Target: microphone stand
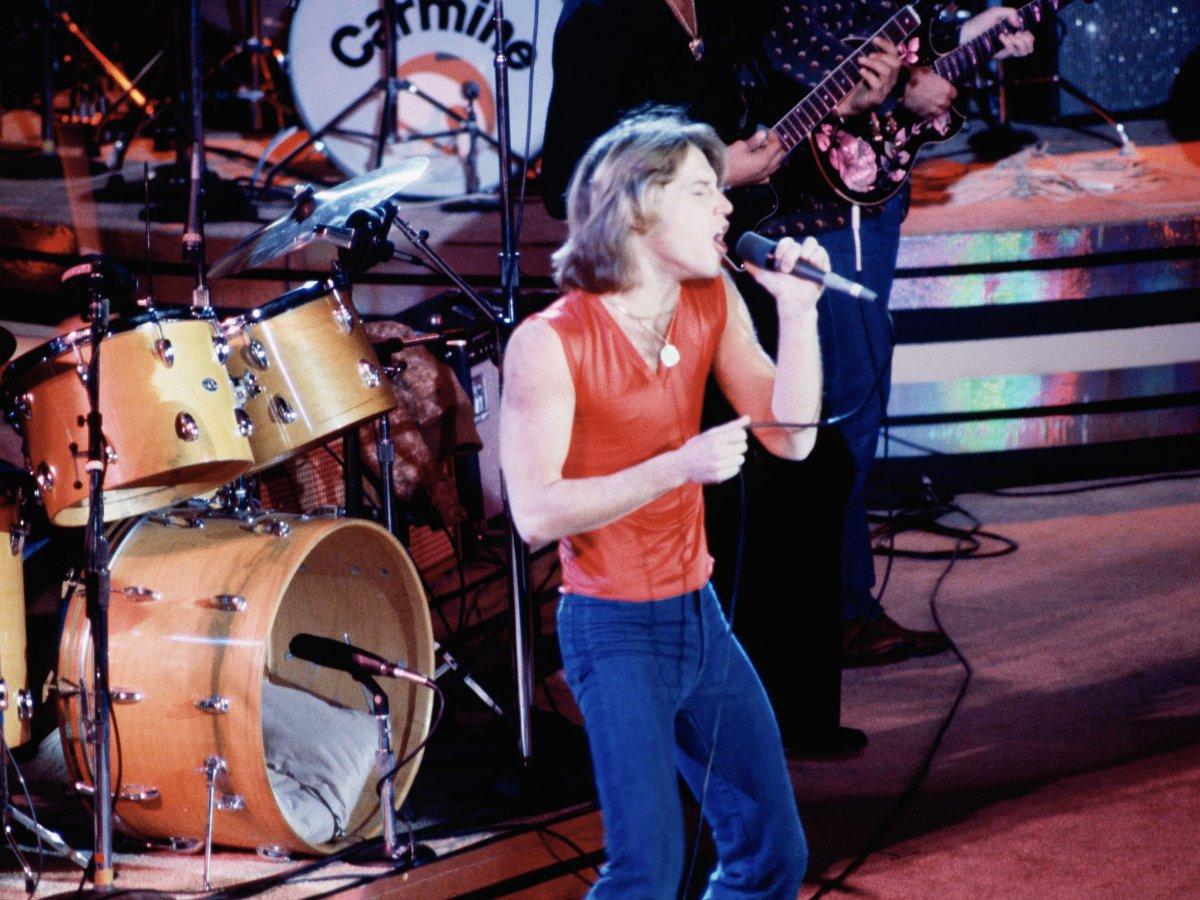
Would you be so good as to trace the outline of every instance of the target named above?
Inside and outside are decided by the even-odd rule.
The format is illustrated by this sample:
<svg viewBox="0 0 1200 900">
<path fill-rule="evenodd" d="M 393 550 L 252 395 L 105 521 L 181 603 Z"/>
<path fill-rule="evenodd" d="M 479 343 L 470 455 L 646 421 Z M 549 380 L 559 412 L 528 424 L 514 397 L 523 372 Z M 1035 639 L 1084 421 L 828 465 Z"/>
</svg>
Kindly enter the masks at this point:
<svg viewBox="0 0 1200 900">
<path fill-rule="evenodd" d="M 112 792 L 110 764 L 110 720 L 108 618 L 110 592 L 109 547 L 104 527 L 103 485 L 105 474 L 105 444 L 100 407 L 100 363 L 102 342 L 108 331 L 109 304 L 104 292 L 103 277 L 99 259 L 65 273 L 64 280 L 84 274 L 88 277 L 89 314 L 91 329 L 91 356 L 87 365 L 86 382 L 89 410 L 86 419 L 88 431 L 87 470 L 89 487 L 89 514 L 86 528 L 84 577 L 87 613 L 90 622 L 93 647 L 93 701 L 94 713 L 89 736 L 94 751 L 93 768 L 93 831 L 92 884 L 97 891 L 110 891 L 115 876 L 112 859 Z"/>
<path fill-rule="evenodd" d="M 380 787 L 380 810 L 382 822 L 383 852 L 386 859 L 395 860 L 398 856 L 396 844 L 394 801 L 394 790 L 391 778 L 385 778 L 390 772 L 396 761 L 390 733 L 390 708 L 387 694 L 373 677 L 364 673 L 360 673 L 353 676 L 366 690 L 371 714 L 377 722 L 378 744 L 376 755 L 376 774 L 383 782 Z"/>
<path fill-rule="evenodd" d="M 188 189 L 188 201 L 182 241 L 183 246 L 182 257 L 185 264 L 194 265 L 196 270 L 196 285 L 193 292 L 193 307 L 206 307 L 211 304 L 206 278 L 204 224 L 205 210 L 205 191 L 204 180 L 206 172 L 203 117 L 202 113 L 201 46 L 199 0 L 188 0 L 188 15 L 190 75 L 189 90 L 191 144 L 189 154 Z"/>
</svg>

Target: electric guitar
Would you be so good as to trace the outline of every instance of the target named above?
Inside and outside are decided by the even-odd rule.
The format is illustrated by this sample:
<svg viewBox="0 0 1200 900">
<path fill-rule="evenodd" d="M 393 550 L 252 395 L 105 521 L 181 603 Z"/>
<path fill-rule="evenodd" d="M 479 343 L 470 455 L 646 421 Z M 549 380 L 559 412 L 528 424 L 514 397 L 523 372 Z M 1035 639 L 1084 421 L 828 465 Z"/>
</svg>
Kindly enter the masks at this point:
<svg viewBox="0 0 1200 900">
<path fill-rule="evenodd" d="M 809 141 L 817 169 L 833 191 L 850 202 L 866 206 L 880 205 L 898 192 L 909 178 L 920 151 L 926 144 L 944 141 L 958 133 L 966 120 L 965 114 L 953 107 L 938 117 L 923 118 L 900 107 L 888 114 L 868 113 L 841 124 L 824 123 L 810 135 Z M 1032 0 L 1019 9 L 1020 27 L 1003 21 L 970 41 L 945 54 L 938 55 L 932 50 L 929 33 L 898 45 L 907 64 L 927 65 L 939 76 L 952 83 L 959 83 L 975 73 L 1003 47 L 1000 35 L 1032 28 L 1071 0 Z"/>
<path fill-rule="evenodd" d="M 875 37 L 882 37 L 898 46 L 912 34 L 921 23 L 921 18 L 912 6 L 908 5 L 899 10 L 873 35 L 850 54 L 798 103 L 782 116 L 770 130 L 775 134 L 787 155 L 806 143 L 838 105 L 859 87 L 862 81 L 858 62 L 862 56 L 878 51 L 873 45 Z M 779 189 L 787 190 L 785 166 L 765 184 L 756 184 L 733 188 L 726 192 L 735 209 L 730 217 L 729 246 L 733 247 L 741 234 L 754 229 L 779 210 Z"/>
</svg>

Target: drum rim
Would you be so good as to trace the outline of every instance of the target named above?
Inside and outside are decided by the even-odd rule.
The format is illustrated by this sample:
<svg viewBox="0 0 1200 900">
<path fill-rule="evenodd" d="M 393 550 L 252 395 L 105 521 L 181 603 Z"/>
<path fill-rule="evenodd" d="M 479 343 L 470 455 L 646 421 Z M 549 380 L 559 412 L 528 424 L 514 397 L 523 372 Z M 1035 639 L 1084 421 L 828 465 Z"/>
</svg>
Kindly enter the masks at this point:
<svg viewBox="0 0 1200 900">
<path fill-rule="evenodd" d="M 75 329 L 50 339 L 12 360 L 0 375 L 0 399 L 7 403 L 15 392 L 20 389 L 16 383 L 22 381 L 40 366 L 77 347 L 89 345 L 91 341 L 91 327 Z M 110 325 L 106 337 L 136 330 L 146 325 L 183 321 L 204 321 L 216 326 L 216 312 L 210 307 L 174 306 L 156 306 L 134 316 L 117 320 Z"/>
<path fill-rule="evenodd" d="M 350 287 L 331 286 L 327 280 L 309 280 L 298 287 L 245 312 L 220 321 L 219 326 L 223 336 L 227 337 L 251 325 L 258 324 L 314 301 L 328 297 L 340 289 L 349 294 Z M 343 307 L 352 308 L 352 303 L 343 302 Z"/>
</svg>

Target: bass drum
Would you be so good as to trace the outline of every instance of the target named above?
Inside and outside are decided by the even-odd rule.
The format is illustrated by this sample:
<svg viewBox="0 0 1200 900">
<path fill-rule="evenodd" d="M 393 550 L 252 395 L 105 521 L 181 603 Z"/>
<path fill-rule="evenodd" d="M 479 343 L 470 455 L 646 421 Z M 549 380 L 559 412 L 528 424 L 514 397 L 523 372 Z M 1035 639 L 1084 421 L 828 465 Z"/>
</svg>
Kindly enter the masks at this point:
<svg viewBox="0 0 1200 900">
<path fill-rule="evenodd" d="M 423 673 L 433 674 L 434 654 L 428 607 L 416 570 L 399 542 L 381 527 L 361 520 L 268 515 L 252 520 L 174 515 L 128 521 L 115 529 L 110 614 L 110 681 L 113 698 L 112 782 L 120 794 L 114 811 L 122 827 L 140 837 L 167 839 L 175 847 L 194 847 L 204 838 L 208 801 L 205 765 L 217 767 L 213 841 L 226 846 L 322 853 L 379 831 L 375 765 L 376 723 L 365 710 L 364 690 L 347 674 L 293 658 L 287 648 L 294 635 L 304 632 L 348 642 Z M 79 690 L 92 666 L 90 630 L 82 595 L 70 604 L 60 648 L 57 701 L 65 757 L 74 779 L 94 784 L 82 727 L 90 698 Z M 399 760 L 428 735 L 433 699 L 430 690 L 406 681 L 388 680 L 393 739 Z M 419 755 L 396 778 L 397 803 L 407 794 L 420 761 Z"/>
<path fill-rule="evenodd" d="M 381 4 L 376 0 L 299 0 L 288 24 L 287 72 L 300 121 L 311 133 L 325 126 L 383 78 Z M 452 3 L 397 3 L 397 76 L 458 114 L 466 114 L 464 87 L 473 83 L 480 91 L 474 107 L 481 132 L 496 137 L 496 119 L 492 4 L 483 0 Z M 532 77 L 533 103 L 529 141 L 531 157 L 540 153 L 552 78 L 549 51 L 562 0 L 542 2 L 538 31 L 534 36 L 533 2 L 509 3 L 504 30 L 509 68 L 510 120 L 514 153 L 523 151 Z M 382 166 L 392 165 L 414 155 L 433 160 L 417 191 L 408 196 L 447 197 L 465 193 L 469 141 L 465 135 L 443 136 L 459 127 L 458 121 L 412 91 L 401 90 L 397 102 L 397 133 L 385 149 Z M 373 144 L 383 105 L 382 92 L 374 93 L 321 140 L 333 164 L 351 178 L 372 170 Z M 494 190 L 499 182 L 499 158 L 491 145 L 480 139 L 476 151 L 476 166 L 482 190 Z"/>
</svg>

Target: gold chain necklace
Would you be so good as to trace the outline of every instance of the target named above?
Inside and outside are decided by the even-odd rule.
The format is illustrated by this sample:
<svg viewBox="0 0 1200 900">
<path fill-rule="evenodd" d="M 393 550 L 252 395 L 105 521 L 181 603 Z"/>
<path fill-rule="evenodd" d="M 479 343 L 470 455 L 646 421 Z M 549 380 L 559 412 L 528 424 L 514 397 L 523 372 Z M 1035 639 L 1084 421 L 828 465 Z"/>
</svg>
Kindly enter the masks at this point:
<svg viewBox="0 0 1200 900">
<path fill-rule="evenodd" d="M 668 6 L 689 38 L 688 47 L 697 63 L 701 60 L 705 51 L 704 41 L 699 34 L 698 21 L 695 0 L 687 0 L 686 8 L 677 0 L 665 0 Z M 688 14 L 685 16 L 685 8 Z"/>
<path fill-rule="evenodd" d="M 677 347 L 671 343 L 668 337 L 651 326 L 643 319 L 635 316 L 622 304 L 608 297 L 609 302 L 627 318 L 635 324 L 645 329 L 663 343 L 657 356 L 664 367 L 670 368 L 676 365 L 681 359 L 681 355 Z"/>
</svg>

